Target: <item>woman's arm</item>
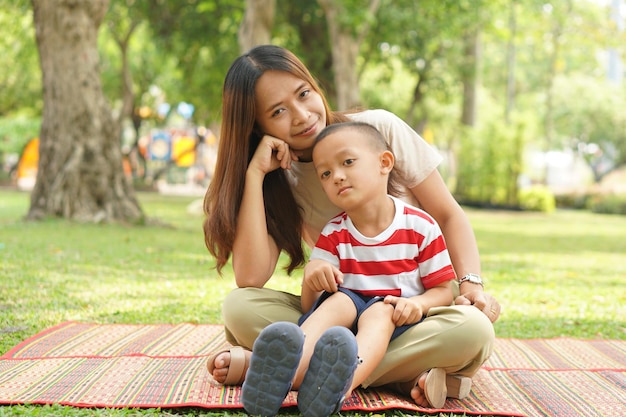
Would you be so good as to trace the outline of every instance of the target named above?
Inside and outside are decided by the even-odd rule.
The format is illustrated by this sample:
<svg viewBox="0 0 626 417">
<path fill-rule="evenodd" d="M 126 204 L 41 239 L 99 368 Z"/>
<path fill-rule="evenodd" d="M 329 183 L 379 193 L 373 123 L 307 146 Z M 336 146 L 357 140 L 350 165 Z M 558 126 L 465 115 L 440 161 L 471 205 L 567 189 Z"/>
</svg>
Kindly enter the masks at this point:
<svg viewBox="0 0 626 417">
<path fill-rule="evenodd" d="M 280 249 L 268 231 L 265 213 L 263 190 L 263 182 L 266 174 L 276 169 L 289 169 L 292 159 L 288 145 L 282 140 L 266 135 L 261 140 L 247 169 L 241 206 L 238 214 L 235 237 L 232 250 L 232 263 L 237 287 L 263 287 L 271 277 L 276 267 L 280 253 Z"/>
<path fill-rule="evenodd" d="M 238 216 L 237 227 L 232 252 L 232 264 L 236 283 L 238 287 L 263 287 L 271 277 L 275 269 L 279 257 L 280 251 L 274 240 L 268 232 L 264 207 L 263 186 L 264 173 L 249 169 L 247 173 L 242 201 Z"/>
<path fill-rule="evenodd" d="M 436 219 L 444 235 L 450 256 L 456 273 L 459 278 L 469 273 L 481 274 L 479 254 L 474 233 L 466 215 L 449 191 L 439 172 L 435 170 L 419 184 L 411 190 L 423 209 Z"/>
<path fill-rule="evenodd" d="M 481 271 L 479 253 L 474 232 L 465 213 L 449 191 L 439 172 L 435 170 L 425 179 L 411 190 L 423 209 L 435 218 L 443 232 L 454 269 L 459 278 L 471 273 L 480 275 Z M 493 323 L 499 317 L 500 307 L 497 301 L 492 297 L 484 292 L 481 285 L 469 282 L 465 282 L 460 285 L 460 296 L 455 300 L 456 304 L 472 304 L 483 311 Z"/>
</svg>

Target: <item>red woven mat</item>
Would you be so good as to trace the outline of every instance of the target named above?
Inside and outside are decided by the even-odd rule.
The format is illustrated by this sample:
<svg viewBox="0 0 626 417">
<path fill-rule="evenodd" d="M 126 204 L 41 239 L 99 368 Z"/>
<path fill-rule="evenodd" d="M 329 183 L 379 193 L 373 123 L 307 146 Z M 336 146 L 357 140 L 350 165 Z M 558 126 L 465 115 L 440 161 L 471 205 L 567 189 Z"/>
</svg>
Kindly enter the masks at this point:
<svg viewBox="0 0 626 417">
<path fill-rule="evenodd" d="M 81 407 L 198 407 L 214 409 L 241 409 L 240 387 L 225 387 L 215 383 L 205 368 L 207 356 L 217 349 L 226 347 L 222 327 L 217 325 L 103 325 L 68 322 L 35 335 L 0 357 L 0 404 L 60 404 Z M 537 416 L 626 416 L 626 341 L 593 340 L 587 341 L 565 338 L 543 340 L 497 339 L 494 355 L 474 378 L 471 396 L 463 400 L 447 400 L 444 411 L 470 415 Z M 344 405 L 343 411 L 360 410 L 368 412 L 396 409 L 428 413 L 440 411 L 420 408 L 406 398 L 385 390 L 369 389 L 357 391 Z M 297 393 L 293 392 L 285 399 L 284 406 L 295 406 Z"/>
</svg>

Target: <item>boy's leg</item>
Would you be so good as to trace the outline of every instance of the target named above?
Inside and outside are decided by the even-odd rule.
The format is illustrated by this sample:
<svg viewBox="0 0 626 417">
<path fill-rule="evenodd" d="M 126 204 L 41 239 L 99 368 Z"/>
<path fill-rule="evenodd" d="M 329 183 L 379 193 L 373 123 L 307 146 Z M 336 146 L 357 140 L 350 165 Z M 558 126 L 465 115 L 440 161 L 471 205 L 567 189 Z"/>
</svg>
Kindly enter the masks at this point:
<svg viewBox="0 0 626 417">
<path fill-rule="evenodd" d="M 226 340 L 233 345 L 242 346 L 248 349 L 252 349 L 253 344 L 259 334 L 267 325 L 279 321 L 289 321 L 297 324 L 298 320 L 301 315 L 300 297 L 295 295 L 267 288 L 238 288 L 231 291 L 225 298 L 222 311 L 225 329 Z"/>
<path fill-rule="evenodd" d="M 300 386 L 307 370 L 317 342 L 325 331 L 334 326 L 340 326 L 350 329 L 356 317 L 356 308 L 349 296 L 341 292 L 336 292 L 326 298 L 300 326 L 305 335 L 305 339 L 301 361 L 295 376 L 294 381 L 293 388 L 296 389 Z"/>
<path fill-rule="evenodd" d="M 443 368 L 447 374 L 457 374 L 470 377 L 474 375 L 491 354 L 495 338 L 493 327 L 488 318 L 479 310 L 472 306 L 452 306 L 432 308 L 427 318 L 419 324 L 409 329 L 391 342 L 381 363 L 363 383 L 364 387 L 416 381 L 422 373 L 433 368 Z M 412 387 L 405 384 L 402 390 L 405 394 L 409 394 Z"/>
<path fill-rule="evenodd" d="M 392 316 L 394 308 L 392 305 L 381 302 L 376 302 L 363 311 L 359 317 L 356 337 L 360 362 L 355 372 L 350 392 L 362 384 L 367 379 L 380 363 L 385 354 L 394 329 L 395 325 L 392 321 Z"/>
<path fill-rule="evenodd" d="M 358 361 L 358 349 L 355 337 L 351 330 L 342 326 L 333 326 L 324 332 L 316 343 L 313 355 L 310 360 L 310 364 L 298 393 L 298 407 L 303 416 L 307 417 L 322 416 L 328 416 L 339 412 L 350 389 L 352 380 Z"/>
</svg>

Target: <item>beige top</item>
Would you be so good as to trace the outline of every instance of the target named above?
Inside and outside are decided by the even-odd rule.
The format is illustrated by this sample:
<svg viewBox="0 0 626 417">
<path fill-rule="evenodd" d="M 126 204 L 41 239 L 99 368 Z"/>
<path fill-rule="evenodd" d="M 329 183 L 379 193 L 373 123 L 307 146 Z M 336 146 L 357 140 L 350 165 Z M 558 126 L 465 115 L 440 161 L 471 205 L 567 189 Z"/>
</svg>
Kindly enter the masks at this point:
<svg viewBox="0 0 626 417">
<path fill-rule="evenodd" d="M 420 206 L 409 189 L 415 187 L 433 172 L 441 162 L 442 158 L 431 145 L 424 141 L 414 130 L 395 114 L 384 110 L 367 110 L 362 112 L 347 115 L 354 121 L 365 122 L 375 126 L 383 135 L 393 151 L 395 158 L 395 164 L 394 169 L 398 171 L 403 194 L 402 199 L 413 206 Z M 288 177 L 297 202 L 303 211 L 303 218 L 305 225 L 305 239 L 309 245 L 313 245 L 326 222 L 342 211 L 338 207 L 332 204 L 324 192 L 314 168 L 313 163 L 294 162 L 288 173 Z"/>
</svg>

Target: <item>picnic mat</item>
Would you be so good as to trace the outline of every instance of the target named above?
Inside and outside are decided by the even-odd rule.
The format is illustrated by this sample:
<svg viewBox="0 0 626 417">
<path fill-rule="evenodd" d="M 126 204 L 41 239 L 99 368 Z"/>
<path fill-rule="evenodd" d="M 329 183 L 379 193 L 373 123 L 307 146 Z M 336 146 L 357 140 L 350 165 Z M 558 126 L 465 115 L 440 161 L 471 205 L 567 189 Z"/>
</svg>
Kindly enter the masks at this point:
<svg viewBox="0 0 626 417">
<path fill-rule="evenodd" d="M 240 399 L 240 387 L 225 387 L 216 383 L 205 368 L 207 357 L 214 351 L 228 346 L 220 325 L 148 325 L 96 324 L 67 322 L 33 336 L 0 357 L 0 404 L 59 404 L 80 407 L 158 407 L 162 408 L 197 407 L 212 409 L 243 409 Z M 493 355 L 475 377 L 471 394 L 464 400 L 447 400 L 444 411 L 470 415 L 537 416 L 626 416 L 626 341 L 610 340 L 580 340 L 568 338 L 551 339 L 497 339 Z M 418 408 L 410 399 L 382 389 L 357 390 L 345 403 L 343 410 L 371 412 L 395 409 L 434 414 L 440 410 Z M 296 406 L 297 393 L 291 392 L 285 401 L 284 406 Z"/>
</svg>

